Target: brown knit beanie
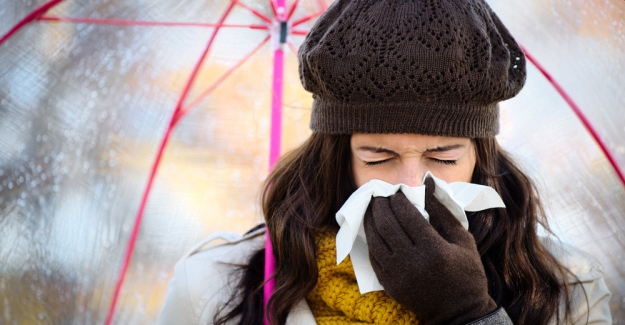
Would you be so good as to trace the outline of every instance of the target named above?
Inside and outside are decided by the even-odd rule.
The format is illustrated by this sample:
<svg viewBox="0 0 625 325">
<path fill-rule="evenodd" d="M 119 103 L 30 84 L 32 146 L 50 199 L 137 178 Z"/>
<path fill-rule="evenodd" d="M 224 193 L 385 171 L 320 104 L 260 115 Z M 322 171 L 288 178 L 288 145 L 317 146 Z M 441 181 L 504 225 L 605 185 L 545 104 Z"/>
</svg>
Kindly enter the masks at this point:
<svg viewBox="0 0 625 325">
<path fill-rule="evenodd" d="M 515 96 L 523 87 L 526 75 L 524 54 L 500 20 L 483 0 L 337 0 L 317 21 L 299 51 L 299 70 L 301 82 L 306 90 L 313 93 L 314 100 L 310 127 L 314 132 L 334 134 L 369 133 L 410 133 L 477 138 L 495 136 L 499 131 L 498 102 Z"/>
</svg>

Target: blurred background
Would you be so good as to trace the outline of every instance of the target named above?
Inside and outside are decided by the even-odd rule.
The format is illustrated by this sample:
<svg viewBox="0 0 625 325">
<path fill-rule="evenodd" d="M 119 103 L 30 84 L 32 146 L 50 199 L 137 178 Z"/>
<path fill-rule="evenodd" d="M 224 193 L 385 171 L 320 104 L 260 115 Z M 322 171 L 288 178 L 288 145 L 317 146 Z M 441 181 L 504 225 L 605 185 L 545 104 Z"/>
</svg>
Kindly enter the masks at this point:
<svg viewBox="0 0 625 325">
<path fill-rule="evenodd" d="M 215 28 L 203 26 L 131 26 L 35 20 L 0 45 L 0 324 L 104 324 L 131 229 L 158 147 L 183 87 Z M 261 221 L 259 190 L 268 173 L 273 44 L 266 43 L 186 115 L 176 127 L 169 142 L 148 203 L 138 241 L 121 294 L 114 324 L 150 324 L 155 321 L 176 261 L 190 246 L 217 231 L 244 232 Z M 528 82 L 520 95 L 502 105 L 502 131 L 498 138 L 536 181 L 543 196 L 552 227 L 562 241 L 569 242 L 599 258 L 605 269 L 607 283 L 613 293 L 611 304 L 615 324 L 625 324 L 625 188 L 596 143 L 557 92 L 535 68 L 528 64 Z M 492 0 L 488 2 L 523 46 L 559 81 L 586 114 L 623 169 L 625 165 L 625 62 L 625 2 L 621 0 Z M 230 0 L 65 0 L 47 12 L 46 16 L 174 22 L 216 23 Z M 216 80 L 260 44 L 268 34 L 267 30 L 222 27 L 189 95 L 189 101 L 197 98 Z M 297 73 L 297 59 L 294 53 L 305 37 L 291 34 L 287 48 L 283 109 L 283 153 L 301 144 L 310 133 L 308 126 L 312 98 L 301 86 Z M 46 0 L 0 0 L 0 37 Z M 237 5 L 225 22 L 231 24 L 266 24 L 243 5 Z M 318 12 L 325 1 L 300 0 L 292 20 Z M 240 0 L 245 5 L 271 17 L 269 0 Z M 297 27 L 308 31 L 314 19 Z"/>
</svg>

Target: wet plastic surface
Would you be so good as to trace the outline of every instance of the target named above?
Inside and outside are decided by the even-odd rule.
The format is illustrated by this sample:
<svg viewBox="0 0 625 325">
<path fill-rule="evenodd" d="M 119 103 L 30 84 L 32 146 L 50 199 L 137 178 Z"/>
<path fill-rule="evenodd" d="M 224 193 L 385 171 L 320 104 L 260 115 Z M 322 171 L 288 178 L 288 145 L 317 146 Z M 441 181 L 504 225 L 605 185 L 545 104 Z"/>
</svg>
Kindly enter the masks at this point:
<svg viewBox="0 0 625 325">
<path fill-rule="evenodd" d="M 104 323 L 128 238 L 155 153 L 184 84 L 214 29 L 207 27 L 120 26 L 41 21 L 31 23 L 0 47 L 0 323 L 85 324 Z M 175 262 L 187 248 L 212 232 L 227 230 L 243 233 L 261 220 L 258 191 L 268 171 L 271 82 L 271 45 L 269 41 L 188 114 L 175 129 L 158 172 L 116 315 L 115 324 L 152 324 L 161 306 Z M 501 142 L 518 159 L 539 185 L 553 228 L 563 241 L 570 242 L 596 256 L 606 268 L 606 279 L 613 292 L 612 307 L 616 324 L 625 323 L 625 275 L 622 267 L 625 254 L 625 189 L 599 148 L 570 109 L 541 74 L 530 65 L 527 85 L 518 97 L 503 104 Z M 490 1 L 492 6 L 518 40 L 542 63 L 574 98 L 615 155 L 622 169 L 625 165 L 625 96 L 621 90 L 625 77 L 621 60 L 625 57 L 624 6 L 623 1 L 536 1 Z M 52 16 L 128 19 L 151 21 L 216 23 L 228 1 L 159 1 L 67 0 L 47 13 Z M 234 64 L 260 44 L 268 31 L 243 28 L 222 29 L 188 98 L 195 99 Z M 283 149 L 287 150 L 300 144 L 309 134 L 310 95 L 300 88 L 295 55 L 288 53 L 286 62 Z M 0 35 L 45 1 L 0 1 Z M 262 20 L 238 6 L 226 24 L 264 24 Z M 293 17 L 302 17 L 318 10 L 315 2 L 302 1 Z M 272 12 L 266 1 L 243 1 L 268 16 Z M 301 43 L 303 36 L 291 36 L 295 47 Z M 312 21 L 299 27 L 303 30 L 310 28 Z"/>
</svg>

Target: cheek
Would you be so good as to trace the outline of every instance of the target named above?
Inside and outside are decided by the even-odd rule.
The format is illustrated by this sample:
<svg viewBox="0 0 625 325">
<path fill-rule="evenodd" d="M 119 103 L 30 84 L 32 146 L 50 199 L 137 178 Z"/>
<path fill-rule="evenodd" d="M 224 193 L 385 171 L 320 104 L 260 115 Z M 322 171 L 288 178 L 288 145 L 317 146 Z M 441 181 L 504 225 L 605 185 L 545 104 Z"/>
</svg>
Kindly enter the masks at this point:
<svg viewBox="0 0 625 325">
<path fill-rule="evenodd" d="M 358 188 L 370 180 L 372 178 L 368 178 L 367 171 L 361 166 L 361 162 L 356 158 L 352 155 L 352 159 L 351 160 L 352 164 L 352 168 L 353 178 L 355 183 Z"/>
<path fill-rule="evenodd" d="M 447 183 L 458 182 L 470 182 L 472 174 L 472 169 L 467 168 L 464 164 L 460 164 L 453 166 L 445 166 L 433 165 L 429 166 L 428 170 L 436 177 L 443 180 Z"/>
<path fill-rule="evenodd" d="M 462 170 L 459 171 L 458 180 L 459 181 L 469 183 L 471 182 L 473 172 L 474 164 L 467 164 L 466 166 L 462 166 Z"/>
<path fill-rule="evenodd" d="M 476 162 L 476 158 L 474 150 L 474 148 L 471 148 L 471 149 L 466 160 L 466 163 L 462 166 L 461 175 L 461 180 L 459 181 L 470 183 L 472 179 L 473 172 L 475 168 Z"/>
</svg>

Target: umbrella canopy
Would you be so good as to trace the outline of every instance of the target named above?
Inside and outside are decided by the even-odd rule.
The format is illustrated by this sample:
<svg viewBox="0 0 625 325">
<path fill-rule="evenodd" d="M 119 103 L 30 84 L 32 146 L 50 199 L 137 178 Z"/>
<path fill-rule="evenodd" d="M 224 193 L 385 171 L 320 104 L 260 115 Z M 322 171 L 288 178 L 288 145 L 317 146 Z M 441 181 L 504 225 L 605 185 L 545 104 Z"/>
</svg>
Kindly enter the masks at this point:
<svg viewBox="0 0 625 325">
<path fill-rule="evenodd" d="M 5 318 L 19 323 L 44 320 L 53 323 L 102 323 L 108 314 L 135 221 L 155 158 L 161 150 L 163 135 L 172 125 L 172 112 L 180 106 L 185 117 L 178 119 L 153 186 L 138 242 L 118 305 L 116 323 L 152 323 L 161 303 L 175 261 L 193 243 L 217 230 L 245 231 L 261 221 L 257 192 L 269 169 L 274 50 L 281 46 L 268 37 L 275 27 L 273 8 L 269 1 L 229 2 L 166 1 L 157 3 L 94 1 L 88 2 L 56 1 L 56 6 L 46 8 L 45 14 L 22 28 L 1 45 L 2 160 L 1 164 L 2 198 L 2 277 Z M 284 13 L 292 26 L 287 45 L 281 47 L 286 54 L 287 73 L 284 77 L 282 147 L 288 149 L 302 142 L 308 135 L 310 96 L 300 87 L 294 50 L 304 38 L 296 35 L 298 26 L 307 30 L 324 5 L 323 1 L 302 1 Z M 35 9 L 55 2 L 14 3 L 14 11 L 3 11 L 9 18 L 1 30 L 2 36 Z M 211 48 L 181 105 L 177 105 L 192 74 L 212 40 Z M 215 33 L 218 23 L 226 24 Z"/>
<path fill-rule="evenodd" d="M 502 144 L 520 160 L 538 185 L 553 229 L 562 240 L 573 244 L 597 257 L 604 266 L 606 282 L 612 292 L 611 307 L 615 324 L 625 322 L 625 275 L 622 269 L 625 256 L 625 183 L 622 178 L 625 167 L 625 94 L 621 89 L 625 81 L 625 65 L 621 62 L 625 55 L 625 1 L 606 1 L 531 0 L 522 2 L 506 1 L 489 1 L 490 5 L 534 60 L 528 67 L 528 82 L 519 95 L 502 106 L 502 133 L 500 137 Z M 564 93 L 559 93 L 552 82 L 560 86 Z M 577 104 L 577 112 L 570 102 Z"/>
<path fill-rule="evenodd" d="M 16 1 L 4 6 L 0 14 L 0 35 L 4 35 L 40 6 L 55 3 L 0 45 L 0 277 L 1 323 L 37 323 L 66 324 L 105 323 L 112 302 L 129 240 L 152 168 L 177 106 L 186 114 L 176 121 L 153 184 L 136 245 L 118 301 L 115 324 L 154 323 L 176 261 L 188 247 L 210 233 L 225 230 L 243 232 L 262 220 L 257 193 L 269 170 L 274 69 L 272 65 L 278 44 L 277 4 L 266 0 L 217 1 L 68 0 L 64 1 Z M 606 268 L 606 279 L 613 292 L 612 309 L 616 320 L 624 320 L 625 277 L 620 270 L 625 249 L 625 191 L 611 162 L 568 104 L 539 70 L 530 66 L 528 84 L 519 96 L 503 105 L 501 142 L 520 160 L 538 183 L 557 235 L 597 256 Z M 517 5 L 510 1 L 490 1 L 492 7 L 534 58 L 579 107 L 618 166 L 625 166 L 625 97 L 617 89 L 625 82 L 619 59 L 625 56 L 624 14 L 622 0 L 601 1 L 530 0 Z M 285 3 L 291 26 L 299 19 L 311 19 L 289 30 L 285 51 L 284 98 L 282 102 L 282 151 L 295 147 L 309 135 L 310 95 L 301 89 L 294 52 L 326 2 L 298 0 Z M 193 82 L 188 82 L 214 34 L 214 41 Z M 189 92 L 178 106 L 187 84 Z"/>
</svg>

